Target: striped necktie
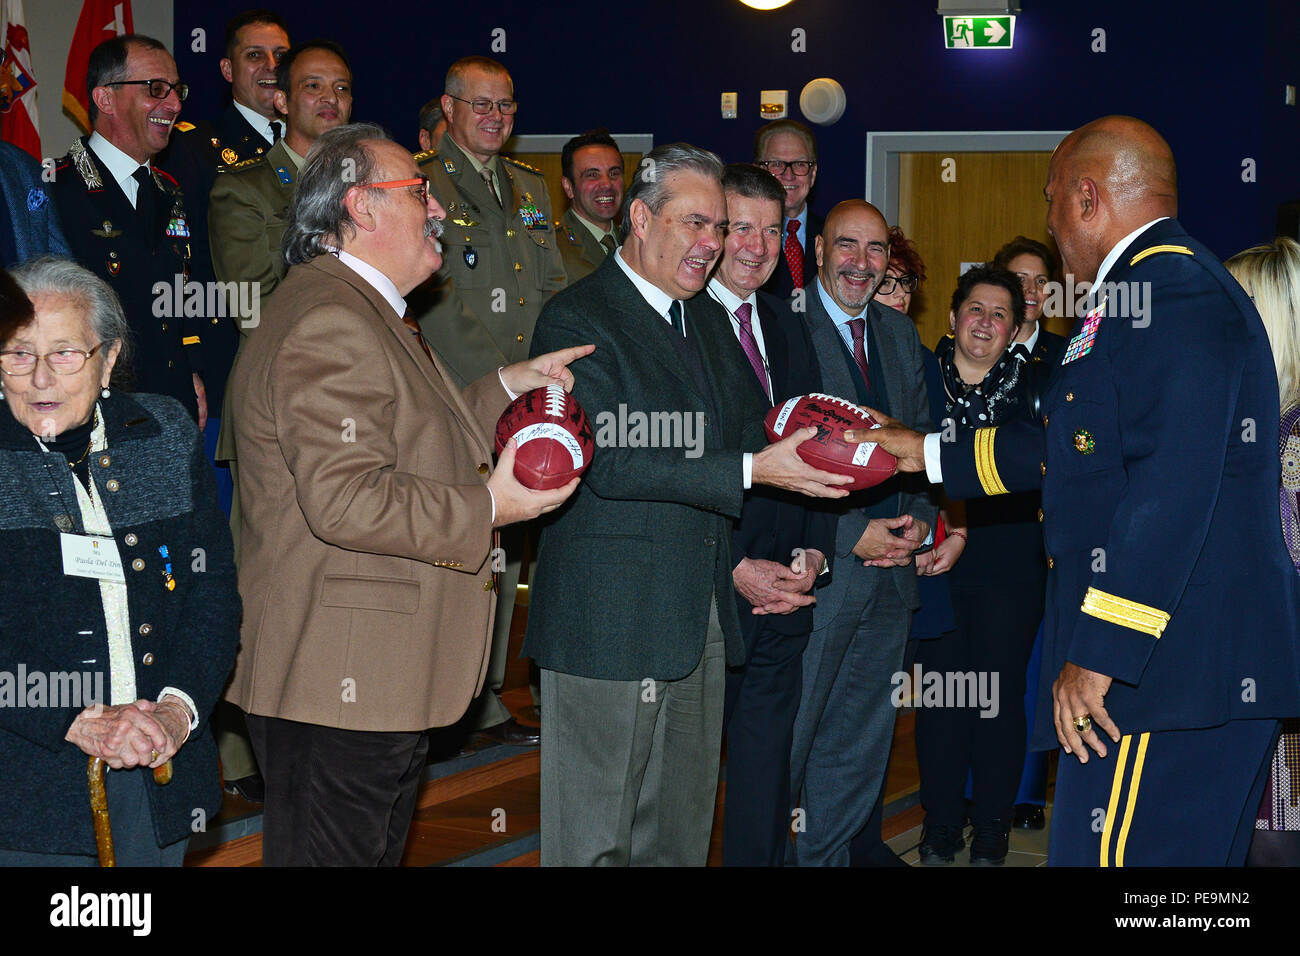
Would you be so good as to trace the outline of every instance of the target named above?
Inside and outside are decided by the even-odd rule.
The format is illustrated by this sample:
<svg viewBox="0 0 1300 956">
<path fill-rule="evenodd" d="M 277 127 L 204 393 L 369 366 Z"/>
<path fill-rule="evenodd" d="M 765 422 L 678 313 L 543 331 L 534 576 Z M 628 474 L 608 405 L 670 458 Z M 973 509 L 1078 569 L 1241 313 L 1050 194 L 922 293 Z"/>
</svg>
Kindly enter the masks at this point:
<svg viewBox="0 0 1300 956">
<path fill-rule="evenodd" d="M 735 315 L 739 323 L 740 329 L 739 341 L 755 373 L 764 392 L 770 402 L 772 398 L 765 366 L 752 326 L 752 304 L 744 301 L 735 311 Z"/>
<path fill-rule="evenodd" d="M 849 324 L 853 339 L 853 354 L 854 360 L 861 373 L 864 385 L 870 390 L 869 382 L 868 365 L 864 342 L 865 336 L 865 320 L 862 316 L 850 320 Z"/>
</svg>

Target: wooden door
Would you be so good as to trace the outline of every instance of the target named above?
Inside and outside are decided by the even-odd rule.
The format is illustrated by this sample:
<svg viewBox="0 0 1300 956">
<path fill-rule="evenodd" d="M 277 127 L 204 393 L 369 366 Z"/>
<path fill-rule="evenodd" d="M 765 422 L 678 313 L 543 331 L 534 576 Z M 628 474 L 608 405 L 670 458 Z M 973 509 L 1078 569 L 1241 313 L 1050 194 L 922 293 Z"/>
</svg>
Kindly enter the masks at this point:
<svg viewBox="0 0 1300 956">
<path fill-rule="evenodd" d="M 989 261 L 1001 245 L 1020 234 L 1041 241 L 1056 250 L 1045 228 L 1047 207 L 1042 193 L 1051 152 L 903 152 L 899 158 L 899 227 L 915 244 L 926 266 L 927 278 L 910 310 L 923 343 L 930 348 L 949 330 L 950 301 L 963 262 Z M 1052 331 L 1067 335 L 1072 321 L 1062 317 L 1045 316 L 1045 325 Z"/>
</svg>

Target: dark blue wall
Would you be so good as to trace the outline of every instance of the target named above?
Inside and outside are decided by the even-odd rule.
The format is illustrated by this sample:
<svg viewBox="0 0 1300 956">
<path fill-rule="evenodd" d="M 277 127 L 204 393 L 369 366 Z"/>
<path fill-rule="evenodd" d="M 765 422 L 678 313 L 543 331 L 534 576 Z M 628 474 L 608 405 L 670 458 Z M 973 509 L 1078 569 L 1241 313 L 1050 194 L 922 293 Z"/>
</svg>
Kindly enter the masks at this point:
<svg viewBox="0 0 1300 956">
<path fill-rule="evenodd" d="M 1179 163 L 1183 222 L 1223 256 L 1272 235 L 1276 203 L 1300 195 L 1300 108 L 1281 107 L 1283 82 L 1299 83 L 1300 15 L 1294 0 L 1185 0 L 1097 0 L 1070 4 L 1024 0 L 1012 51 L 945 51 L 934 0 L 796 0 L 785 10 L 759 14 L 732 0 L 663 0 L 641 4 L 505 2 L 445 4 L 335 0 L 263 0 L 283 12 L 297 40 L 320 35 L 341 41 L 352 59 L 356 88 L 355 119 L 377 120 L 414 149 L 416 111 L 441 88 L 446 66 L 459 55 L 493 55 L 512 70 L 521 107 L 516 132 L 570 133 L 601 124 L 621 132 L 651 132 L 659 143 L 682 139 L 715 149 L 728 159 L 750 159 L 760 88 L 789 89 L 796 119 L 798 91 L 812 77 L 833 76 L 847 89 L 849 108 L 836 126 L 818 130 L 821 164 L 814 205 L 823 210 L 842 198 L 861 194 L 867 130 L 1065 130 L 1112 111 L 1135 114 L 1154 124 L 1169 139 Z M 180 0 L 174 15 L 181 76 L 195 88 L 186 111 L 192 119 L 217 112 L 226 93 L 217 68 L 225 19 L 251 4 L 246 0 L 208 0 L 201 6 Z M 719 119 L 719 93 L 739 91 L 741 119 Z M 209 34 L 208 53 L 190 53 L 191 31 L 200 26 Z M 807 53 L 791 52 L 791 30 L 806 30 Z M 1256 159 L 1258 182 L 1242 183 L 1242 160 Z M 1106 30 L 1107 53 L 1091 53 L 1092 30 Z M 492 30 L 506 28 L 506 52 L 492 53 Z M 633 23 L 638 9 L 654 9 L 654 17 Z"/>
</svg>

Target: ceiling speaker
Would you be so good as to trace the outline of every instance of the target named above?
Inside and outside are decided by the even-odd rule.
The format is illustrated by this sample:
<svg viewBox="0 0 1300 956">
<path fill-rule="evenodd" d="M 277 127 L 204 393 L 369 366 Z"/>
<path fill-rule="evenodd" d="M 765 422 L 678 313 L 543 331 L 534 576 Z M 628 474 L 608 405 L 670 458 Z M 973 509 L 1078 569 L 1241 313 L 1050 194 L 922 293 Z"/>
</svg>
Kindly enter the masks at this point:
<svg viewBox="0 0 1300 956">
<path fill-rule="evenodd" d="M 809 82 L 803 89 L 799 98 L 800 109 L 805 118 L 814 124 L 823 125 L 830 125 L 838 121 L 844 113 L 847 101 L 844 89 L 838 82 L 830 78 L 818 78 Z"/>
</svg>

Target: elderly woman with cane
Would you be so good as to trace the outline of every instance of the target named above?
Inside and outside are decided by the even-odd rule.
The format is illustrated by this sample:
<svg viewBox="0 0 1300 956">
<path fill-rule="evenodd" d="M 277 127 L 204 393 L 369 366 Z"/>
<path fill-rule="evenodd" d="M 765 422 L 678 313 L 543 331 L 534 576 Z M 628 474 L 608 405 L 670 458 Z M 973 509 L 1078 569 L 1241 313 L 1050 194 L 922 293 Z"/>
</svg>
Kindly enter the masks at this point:
<svg viewBox="0 0 1300 956">
<path fill-rule="evenodd" d="M 119 865 L 180 865 L 190 834 L 202 828 L 221 803 L 215 746 L 204 723 L 227 677 L 234 658 L 240 611 L 228 532 L 198 430 L 180 405 L 166 397 L 124 394 L 121 387 L 130 351 L 130 332 L 116 296 L 104 282 L 71 261 L 42 258 L 0 274 L 0 613 L 0 865 L 95 865 L 97 845 L 86 766 L 97 759 L 110 768 L 103 786 Z M 162 787 L 170 763 L 176 778 Z"/>
</svg>

